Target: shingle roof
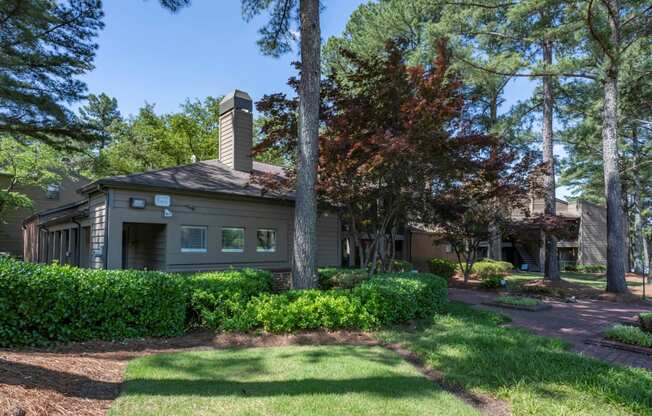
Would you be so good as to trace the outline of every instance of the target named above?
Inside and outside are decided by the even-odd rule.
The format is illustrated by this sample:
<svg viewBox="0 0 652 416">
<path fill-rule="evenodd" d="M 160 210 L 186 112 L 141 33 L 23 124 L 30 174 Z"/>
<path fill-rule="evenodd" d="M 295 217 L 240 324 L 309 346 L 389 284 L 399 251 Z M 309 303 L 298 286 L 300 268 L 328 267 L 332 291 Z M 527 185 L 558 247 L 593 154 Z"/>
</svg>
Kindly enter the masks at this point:
<svg viewBox="0 0 652 416">
<path fill-rule="evenodd" d="M 266 190 L 262 185 L 251 181 L 251 173 L 232 169 L 218 160 L 210 160 L 142 173 L 102 178 L 81 188 L 80 192 L 84 193 L 95 189 L 98 185 L 122 187 L 150 187 L 160 189 L 180 190 L 190 192 L 212 193 L 276 199 L 294 200 L 294 193 L 290 192 Z M 262 174 L 269 174 L 284 177 L 283 168 L 253 161 L 253 173 Z"/>
</svg>

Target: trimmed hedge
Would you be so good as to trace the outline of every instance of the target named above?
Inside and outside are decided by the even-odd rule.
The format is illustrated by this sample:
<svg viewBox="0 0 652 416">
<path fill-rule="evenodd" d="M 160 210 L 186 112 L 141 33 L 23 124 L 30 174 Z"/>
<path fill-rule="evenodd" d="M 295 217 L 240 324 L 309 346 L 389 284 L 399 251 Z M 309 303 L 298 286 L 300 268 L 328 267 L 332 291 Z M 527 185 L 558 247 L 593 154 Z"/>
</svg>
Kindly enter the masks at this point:
<svg viewBox="0 0 652 416">
<path fill-rule="evenodd" d="M 325 291 L 313 290 L 291 291 L 281 294 L 264 294 L 251 300 L 243 313 L 242 326 L 236 329 L 244 331 L 259 327 L 271 332 L 289 332 L 322 328 L 331 329 L 340 329 L 344 328 L 368 330 L 379 326 L 406 322 L 415 319 L 424 318 L 442 310 L 447 302 L 447 283 L 442 278 L 429 274 L 401 273 L 391 273 L 376 276 L 351 290 L 339 289 Z"/>
<path fill-rule="evenodd" d="M 458 263 L 446 259 L 432 258 L 428 264 L 430 273 L 444 278 L 450 280 L 455 274 L 459 267 Z"/>
<path fill-rule="evenodd" d="M 600 264 L 577 264 L 575 268 L 576 271 L 582 273 L 605 273 L 606 271 L 606 265 Z"/>
<path fill-rule="evenodd" d="M 184 287 L 180 279 L 158 272 L 119 270 L 112 271 L 79 269 L 68 266 L 34 264 L 4 258 L 0 260 L 0 346 L 46 345 L 55 342 L 85 341 L 95 339 L 110 340 L 145 336 L 171 336 L 183 334 L 185 328 L 187 303 Z"/>
<path fill-rule="evenodd" d="M 511 263 L 503 261 L 499 261 L 488 259 L 483 259 L 483 260 L 476 262 L 473 264 L 471 272 L 477 276 L 480 280 L 484 280 L 494 278 L 503 275 L 512 270 L 514 267 Z"/>
<path fill-rule="evenodd" d="M 291 291 L 280 294 L 270 294 L 271 273 L 250 269 L 198 274 L 190 276 L 147 271 L 123 270 L 88 270 L 66 266 L 31 264 L 9 259 L 0 259 L 0 347 L 48 345 L 52 343 L 94 340 L 113 340 L 149 336 L 176 336 L 193 327 L 206 327 L 218 330 L 237 330 L 244 331 L 261 328 L 271 332 L 288 332 L 321 328 L 330 329 L 348 328 L 365 330 L 427 317 L 443 309 L 447 301 L 447 285 L 445 280 L 432 274 L 394 273 L 379 275 L 364 281 L 352 289 L 313 290 Z"/>
<path fill-rule="evenodd" d="M 319 287 L 326 290 L 339 288 L 346 289 L 350 289 L 369 279 L 368 271 L 362 269 L 342 268 L 323 268 L 318 270 L 318 279 Z"/>
</svg>

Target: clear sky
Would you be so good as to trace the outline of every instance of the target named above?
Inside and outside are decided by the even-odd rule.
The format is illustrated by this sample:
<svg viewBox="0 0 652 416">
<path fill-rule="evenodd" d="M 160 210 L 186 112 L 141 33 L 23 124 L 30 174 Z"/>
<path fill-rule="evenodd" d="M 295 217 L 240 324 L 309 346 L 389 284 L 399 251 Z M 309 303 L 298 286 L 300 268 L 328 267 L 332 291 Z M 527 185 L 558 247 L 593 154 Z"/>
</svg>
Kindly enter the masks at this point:
<svg viewBox="0 0 652 416">
<path fill-rule="evenodd" d="M 240 0 L 193 0 L 192 5 L 174 14 L 160 7 L 158 0 L 106 0 L 104 4 L 105 16 L 105 29 L 100 33 L 94 70 L 83 78 L 87 83 L 91 93 L 104 93 L 117 98 L 122 115 L 134 114 L 146 102 L 155 103 L 157 112 L 164 113 L 176 111 L 186 99 L 202 99 L 207 96 L 220 96 L 236 88 L 247 91 L 256 102 L 265 94 L 282 91 L 289 92 L 286 81 L 294 72 L 290 63 L 298 58 L 295 51 L 277 59 L 262 55 L 257 47 L 258 29 L 265 23 L 266 15 L 246 23 L 241 17 Z M 351 13 L 364 0 L 327 0 L 321 18 L 323 40 L 341 33 Z M 520 100 L 528 98 L 532 92 L 533 82 L 522 78 L 511 83 L 506 90 L 506 100 L 503 110 Z M 562 189 L 561 197 L 567 193 Z"/>
</svg>

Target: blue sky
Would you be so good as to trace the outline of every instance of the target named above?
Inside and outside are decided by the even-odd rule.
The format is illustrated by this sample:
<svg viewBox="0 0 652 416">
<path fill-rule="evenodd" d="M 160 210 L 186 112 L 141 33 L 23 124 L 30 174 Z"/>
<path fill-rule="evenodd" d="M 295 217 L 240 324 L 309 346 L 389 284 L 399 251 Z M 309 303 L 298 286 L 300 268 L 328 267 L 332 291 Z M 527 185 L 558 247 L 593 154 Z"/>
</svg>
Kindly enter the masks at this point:
<svg viewBox="0 0 652 416">
<path fill-rule="evenodd" d="M 249 92 L 255 102 L 265 94 L 282 91 L 290 92 L 285 81 L 294 73 L 290 63 L 297 58 L 296 51 L 278 59 L 262 55 L 257 48 L 258 30 L 265 22 L 265 15 L 246 23 L 241 17 L 240 0 L 194 0 L 191 6 L 175 14 L 161 8 L 157 0 L 106 0 L 104 4 L 106 26 L 99 36 L 94 70 L 83 78 L 92 93 L 104 93 L 117 98 L 122 115 L 135 114 L 145 102 L 154 103 L 158 112 L 175 112 L 186 99 L 202 99 L 207 96 L 220 96 L 236 88 Z M 350 15 L 364 0 L 329 0 L 321 16 L 323 40 L 342 32 Z M 506 90 L 504 110 L 519 100 L 528 98 L 532 91 L 533 82 L 520 78 L 511 83 Z"/>
</svg>

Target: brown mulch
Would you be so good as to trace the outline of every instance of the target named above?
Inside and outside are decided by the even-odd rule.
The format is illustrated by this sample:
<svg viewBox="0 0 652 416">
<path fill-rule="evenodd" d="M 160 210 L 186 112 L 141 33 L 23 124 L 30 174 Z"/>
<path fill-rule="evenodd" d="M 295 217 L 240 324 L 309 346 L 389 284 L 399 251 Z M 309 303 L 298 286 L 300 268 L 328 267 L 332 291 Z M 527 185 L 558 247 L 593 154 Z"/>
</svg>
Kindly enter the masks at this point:
<svg viewBox="0 0 652 416">
<path fill-rule="evenodd" d="M 396 344 L 384 345 L 367 333 L 344 331 L 330 332 L 320 331 L 293 335 L 253 334 L 198 332 L 175 338 L 140 339 L 123 342 L 90 342 L 65 345 L 46 350 L 42 349 L 10 350 L 0 348 L 0 416 L 67 415 L 90 416 L 104 415 L 119 393 L 124 369 L 129 360 L 146 355 L 184 351 L 192 349 L 213 349 L 284 346 L 295 345 L 380 345 L 393 351 L 412 364 L 426 377 L 484 413 L 490 415 L 508 415 L 509 411 L 505 402 L 486 396 L 473 394 L 459 387 L 446 382 L 442 374 L 427 367 L 416 355 Z"/>
</svg>

